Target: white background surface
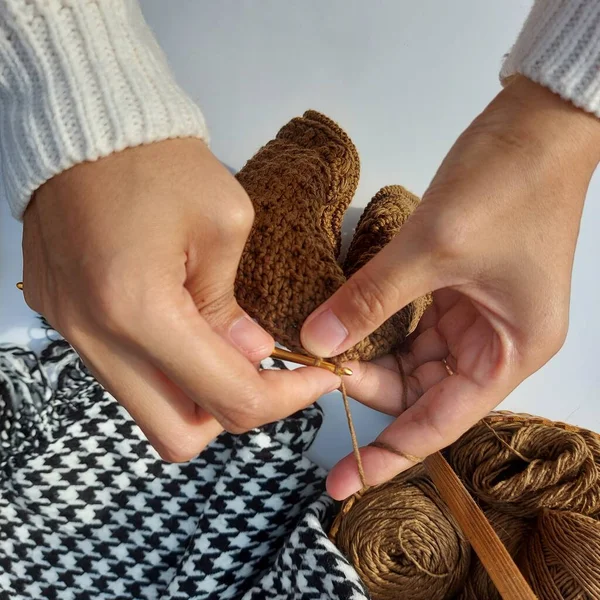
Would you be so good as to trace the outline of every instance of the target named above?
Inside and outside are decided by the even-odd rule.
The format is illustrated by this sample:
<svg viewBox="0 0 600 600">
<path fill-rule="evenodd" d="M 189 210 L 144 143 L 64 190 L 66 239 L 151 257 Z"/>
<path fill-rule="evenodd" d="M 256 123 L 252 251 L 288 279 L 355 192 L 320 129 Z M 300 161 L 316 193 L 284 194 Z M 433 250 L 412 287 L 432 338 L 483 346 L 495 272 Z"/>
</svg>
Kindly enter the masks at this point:
<svg viewBox="0 0 600 600">
<path fill-rule="evenodd" d="M 337 120 L 353 139 L 361 155 L 363 177 L 353 206 L 362 208 L 381 186 L 398 183 L 422 194 L 440 162 L 458 134 L 499 90 L 498 73 L 502 57 L 514 40 L 530 6 L 528 1 L 481 2 L 477 0 L 434 1 L 366 0 L 312 0 L 308 1 L 254 0 L 186 1 L 142 0 L 142 6 L 183 87 L 201 104 L 212 133 L 212 148 L 220 159 L 236 170 L 289 119 L 312 107 Z M 566 345 L 559 355 L 511 395 L 504 407 L 569 421 L 600 431 L 599 387 L 600 365 L 597 348 L 600 337 L 600 282 L 598 260 L 600 256 L 600 179 L 597 175 L 590 188 L 575 265 L 570 331 Z M 0 341 L 26 342 L 40 333 L 31 328 L 34 321 L 13 283 L 20 279 L 20 226 L 11 220 L 4 201 L 0 213 Z M 325 397 L 326 421 L 310 454 L 326 467 L 351 449 L 339 395 Z M 361 442 L 368 442 L 388 419 L 358 406 L 354 409 Z M 361 211 L 353 209 L 345 226 L 348 232 Z"/>
</svg>

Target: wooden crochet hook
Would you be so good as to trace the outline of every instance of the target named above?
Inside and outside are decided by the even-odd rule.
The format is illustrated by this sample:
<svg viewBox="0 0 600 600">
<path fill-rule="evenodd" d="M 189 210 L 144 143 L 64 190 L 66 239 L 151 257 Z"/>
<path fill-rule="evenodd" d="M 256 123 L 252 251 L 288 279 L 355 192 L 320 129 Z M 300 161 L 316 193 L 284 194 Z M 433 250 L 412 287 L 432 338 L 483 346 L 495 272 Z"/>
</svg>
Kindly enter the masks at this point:
<svg viewBox="0 0 600 600">
<path fill-rule="evenodd" d="M 352 370 L 347 367 L 341 367 L 323 359 L 285 350 L 276 347 L 271 355 L 271 358 L 278 359 L 306 366 L 313 366 L 326 369 L 340 376 L 349 376 L 353 374 Z"/>
</svg>

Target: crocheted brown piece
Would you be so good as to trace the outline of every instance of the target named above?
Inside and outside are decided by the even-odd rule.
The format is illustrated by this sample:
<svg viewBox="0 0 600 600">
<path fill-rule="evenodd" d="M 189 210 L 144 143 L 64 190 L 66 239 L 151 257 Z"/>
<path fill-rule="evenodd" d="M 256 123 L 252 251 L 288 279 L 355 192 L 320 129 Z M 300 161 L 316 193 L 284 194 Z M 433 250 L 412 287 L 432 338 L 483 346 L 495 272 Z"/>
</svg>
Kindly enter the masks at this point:
<svg viewBox="0 0 600 600">
<path fill-rule="evenodd" d="M 343 265 L 344 274 L 348 278 L 362 267 L 390 242 L 418 205 L 420 199 L 400 185 L 393 185 L 382 188 L 374 197 L 364 211 L 359 221 Z M 381 329 L 372 334 L 370 341 L 376 348 L 387 348 L 382 353 L 389 352 L 388 341 L 396 336 L 400 342 L 415 329 L 421 317 L 431 301 L 431 294 L 416 300 L 388 320 Z M 375 354 L 380 355 L 376 349 Z"/>
<path fill-rule="evenodd" d="M 274 337 L 276 341 L 293 350 L 301 351 L 300 330 L 305 319 L 394 236 L 418 203 L 417 198 L 399 186 L 383 188 L 364 211 L 343 266 L 338 263 L 341 245 L 341 229 L 343 217 L 357 188 L 359 176 L 359 158 L 353 143 L 338 125 L 320 113 L 308 111 L 301 117 L 293 119 L 280 130 L 275 139 L 259 150 L 236 176 L 253 203 L 257 216 L 239 266 L 234 293 L 241 307 Z M 370 336 L 342 355 L 343 360 L 369 360 L 395 349 L 414 327 L 426 304 L 426 300 L 419 300 L 396 314 Z"/>
</svg>

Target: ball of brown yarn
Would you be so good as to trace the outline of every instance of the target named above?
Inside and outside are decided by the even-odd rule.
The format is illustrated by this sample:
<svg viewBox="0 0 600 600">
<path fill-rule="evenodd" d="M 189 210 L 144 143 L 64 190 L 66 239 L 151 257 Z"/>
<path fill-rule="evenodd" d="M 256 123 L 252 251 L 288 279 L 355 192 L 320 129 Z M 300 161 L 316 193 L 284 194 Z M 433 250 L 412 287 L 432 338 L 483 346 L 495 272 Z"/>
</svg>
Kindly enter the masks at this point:
<svg viewBox="0 0 600 600">
<path fill-rule="evenodd" d="M 578 513 L 562 511 L 542 510 L 539 516 L 535 532 L 530 538 L 526 548 L 518 562 L 524 574 L 538 598 L 545 600 L 597 600 L 600 596 L 600 521 Z"/>
<path fill-rule="evenodd" d="M 600 436 L 578 428 L 537 418 L 514 415 L 495 415 L 487 418 L 472 428 L 450 447 L 449 461 L 470 492 L 487 506 L 511 515 L 526 517 L 536 517 L 542 508 L 566 510 L 592 515 L 600 513 Z"/>
<path fill-rule="evenodd" d="M 373 600 L 396 600 L 400 598 L 439 600 L 453 596 L 459 589 L 469 568 L 471 552 L 468 543 L 440 498 L 434 486 L 423 474 L 421 467 L 415 467 L 416 476 L 397 478 L 386 484 L 366 490 L 362 495 L 351 498 L 344 506 L 330 533 L 331 538 L 348 558 L 367 586 Z"/>
</svg>

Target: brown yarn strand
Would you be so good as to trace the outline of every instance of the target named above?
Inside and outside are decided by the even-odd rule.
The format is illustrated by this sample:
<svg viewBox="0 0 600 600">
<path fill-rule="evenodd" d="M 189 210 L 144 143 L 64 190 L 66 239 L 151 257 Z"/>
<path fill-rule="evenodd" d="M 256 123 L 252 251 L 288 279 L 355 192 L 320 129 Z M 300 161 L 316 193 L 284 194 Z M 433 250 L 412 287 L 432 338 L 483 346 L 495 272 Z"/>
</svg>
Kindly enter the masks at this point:
<svg viewBox="0 0 600 600">
<path fill-rule="evenodd" d="M 353 421 L 349 402 L 343 378 L 342 378 L 340 390 L 342 397 L 352 443 L 353 452 L 357 465 L 360 481 L 363 489 L 367 487 L 366 479 L 357 437 Z"/>
<path fill-rule="evenodd" d="M 399 450 L 386 443 L 381 441 L 375 440 L 368 445 L 378 448 L 383 449 L 400 457 L 401 458 L 405 459 L 414 464 L 418 464 L 424 461 L 423 459 Z"/>
</svg>

